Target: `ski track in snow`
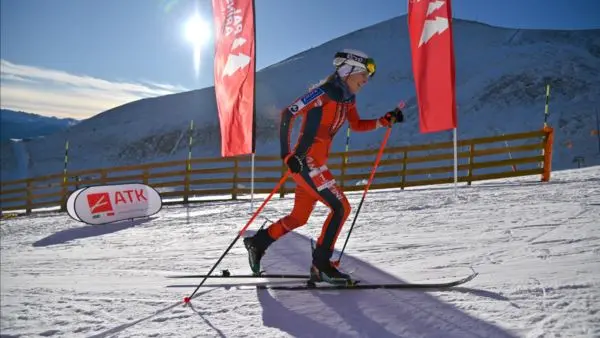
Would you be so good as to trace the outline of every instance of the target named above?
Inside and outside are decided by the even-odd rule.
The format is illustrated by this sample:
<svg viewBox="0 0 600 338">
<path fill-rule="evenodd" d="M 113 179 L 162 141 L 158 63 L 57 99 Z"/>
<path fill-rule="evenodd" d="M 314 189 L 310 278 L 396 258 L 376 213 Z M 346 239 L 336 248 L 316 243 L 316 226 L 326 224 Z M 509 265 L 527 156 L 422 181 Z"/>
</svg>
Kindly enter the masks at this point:
<svg viewBox="0 0 600 338">
<path fill-rule="evenodd" d="M 463 277 L 473 268 L 481 274 L 470 283 L 445 291 L 370 290 L 364 291 L 260 291 L 246 285 L 250 280 L 208 280 L 189 307 L 182 307 L 181 302 L 194 288 L 166 288 L 173 284 L 198 284 L 198 279 L 164 279 L 164 275 L 207 272 L 250 216 L 249 201 L 194 204 L 189 207 L 167 206 L 156 216 L 131 223 L 90 226 L 74 221 L 65 214 L 47 213 L 1 221 L 1 337 L 290 337 L 600 337 L 600 167 L 554 172 L 551 183 L 538 183 L 539 176 L 482 182 L 469 187 L 460 184 L 456 200 L 452 186 L 445 186 L 369 192 L 343 258 L 342 267 L 364 282 L 430 282 Z M 307 273 L 310 260 L 310 238 L 316 238 L 328 210 L 319 204 L 306 226 L 276 242 L 265 255 L 263 267 L 267 272 Z M 274 221 L 291 209 L 292 194 L 283 199 L 275 197 L 249 229 L 256 230 L 267 218 Z M 248 273 L 246 252 L 239 240 L 215 272 L 226 268 L 233 272 Z M 354 209 L 337 242 L 340 250 L 355 213 Z M 352 205 L 356 208 L 363 193 L 348 193 Z M 229 282 L 241 284 L 230 288 L 210 286 Z"/>
</svg>

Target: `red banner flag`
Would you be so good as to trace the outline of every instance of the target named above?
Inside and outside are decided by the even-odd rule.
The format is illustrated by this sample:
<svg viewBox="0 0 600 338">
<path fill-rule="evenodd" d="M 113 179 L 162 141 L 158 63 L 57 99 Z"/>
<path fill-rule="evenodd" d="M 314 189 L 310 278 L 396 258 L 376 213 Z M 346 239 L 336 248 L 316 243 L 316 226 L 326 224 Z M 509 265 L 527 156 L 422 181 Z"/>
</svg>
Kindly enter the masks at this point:
<svg viewBox="0 0 600 338">
<path fill-rule="evenodd" d="M 216 30 L 214 73 L 215 91 L 221 131 L 221 152 L 223 157 L 242 155 L 253 153 L 255 148 L 254 139 L 255 124 L 254 107 L 255 63 L 255 29 L 253 0 L 212 0 L 214 21 Z"/>
<path fill-rule="evenodd" d="M 457 127 L 455 88 L 455 66 L 453 46 L 451 4 L 451 0 L 409 0 L 408 11 L 408 20 L 413 69 L 420 120 L 420 129 L 422 133 L 442 131 Z"/>
</svg>

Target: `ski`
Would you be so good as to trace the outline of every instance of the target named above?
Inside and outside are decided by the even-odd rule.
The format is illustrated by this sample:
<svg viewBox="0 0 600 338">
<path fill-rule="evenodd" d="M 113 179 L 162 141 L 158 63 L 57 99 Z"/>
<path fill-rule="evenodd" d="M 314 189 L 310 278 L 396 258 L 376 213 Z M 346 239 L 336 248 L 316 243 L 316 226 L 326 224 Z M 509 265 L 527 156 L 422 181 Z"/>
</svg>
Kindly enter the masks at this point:
<svg viewBox="0 0 600 338">
<path fill-rule="evenodd" d="M 262 273 L 257 275 L 255 274 L 232 274 L 227 270 L 223 270 L 220 275 L 209 275 L 201 274 L 179 275 L 165 276 L 166 278 L 175 279 L 198 278 L 247 278 L 262 278 L 285 279 L 309 279 L 310 276 L 306 274 L 264 274 Z"/>
<path fill-rule="evenodd" d="M 474 279 L 478 275 L 477 271 L 472 274 L 462 279 L 447 282 L 435 283 L 394 283 L 372 284 L 361 284 L 360 281 L 354 280 L 356 284 L 348 285 L 340 285 L 328 284 L 321 282 L 315 283 L 306 278 L 301 278 L 306 281 L 305 284 L 297 285 L 289 285 L 289 283 L 296 283 L 297 281 L 272 281 L 241 283 L 212 284 L 202 285 L 205 287 L 222 287 L 226 288 L 255 287 L 264 290 L 287 290 L 291 291 L 310 290 L 362 290 L 385 289 L 418 289 L 422 290 L 431 289 L 442 289 L 454 287 L 468 282 Z M 185 284 L 167 285 L 168 288 L 182 288 L 193 287 L 194 285 Z M 262 278 L 255 276 L 250 276 L 250 278 Z M 307 277 L 302 275 L 297 275 L 300 276 Z M 232 278 L 236 278 L 234 275 Z"/>
<path fill-rule="evenodd" d="M 308 290 L 358 290 L 381 289 L 440 289 L 454 287 L 468 282 L 474 279 L 479 273 L 474 273 L 462 279 L 447 282 L 437 283 L 395 283 L 373 284 L 366 284 L 338 285 L 327 284 L 325 285 L 319 285 L 309 282 L 303 285 L 295 285 L 291 286 L 287 285 L 257 285 L 257 289 L 270 290 L 287 290 L 291 291 Z"/>
</svg>

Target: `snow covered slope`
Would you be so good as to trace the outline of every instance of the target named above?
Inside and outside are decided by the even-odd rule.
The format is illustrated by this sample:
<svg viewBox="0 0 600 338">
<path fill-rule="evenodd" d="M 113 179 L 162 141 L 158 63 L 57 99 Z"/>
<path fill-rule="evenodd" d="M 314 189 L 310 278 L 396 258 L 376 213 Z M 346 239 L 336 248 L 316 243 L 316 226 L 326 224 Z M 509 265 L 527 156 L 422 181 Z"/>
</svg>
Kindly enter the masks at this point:
<svg viewBox="0 0 600 338">
<path fill-rule="evenodd" d="M 554 163 L 554 169 L 572 168 L 574 156 L 584 156 L 586 165 L 599 164 L 600 158 L 597 140 L 592 134 L 600 96 L 600 30 L 573 31 L 529 30 L 501 28 L 464 20 L 454 20 L 460 138 L 508 133 L 542 128 L 543 122 L 546 83 L 551 85 L 550 113 L 549 122 L 557 130 Z M 18 156 L 6 143 L 2 145 L 2 179 L 62 171 L 65 138 L 70 140 L 70 170 L 186 158 L 187 152 L 186 134 L 191 119 L 196 125 L 193 155 L 197 157 L 220 156 L 220 141 L 213 87 L 193 91 L 137 101 L 109 110 L 82 122 L 68 131 L 27 143 L 25 148 L 31 161 L 26 173 L 15 164 Z M 280 110 L 332 71 L 331 59 L 335 52 L 343 48 L 354 48 L 366 51 L 378 62 L 377 75 L 358 97 L 359 111 L 364 118 L 375 118 L 396 105 L 399 100 L 407 101 L 408 122 L 392 135 L 389 145 L 421 144 L 435 140 L 451 140 L 451 132 L 419 134 L 415 103 L 406 17 L 402 16 L 346 35 L 304 52 L 262 70 L 257 74 L 257 154 L 277 154 L 277 127 Z M 351 148 L 376 148 L 382 137 L 382 132 L 352 134 Z M 344 137 L 339 136 L 334 144 L 336 150 L 343 150 Z"/>
<path fill-rule="evenodd" d="M 600 337 L 600 166 L 556 172 L 552 183 L 539 183 L 536 177 L 493 181 L 460 187 L 455 201 L 452 188 L 441 187 L 371 192 L 364 203 L 341 265 L 364 282 L 437 281 L 465 276 L 471 266 L 481 274 L 468 284 L 446 291 L 265 291 L 248 286 L 249 280 L 209 280 L 192 302 L 193 308 L 183 307 L 180 301 L 191 293 L 200 279 L 174 280 L 163 276 L 181 273 L 206 273 L 249 218 L 249 201 L 238 201 L 166 207 L 153 218 L 100 226 L 87 226 L 59 213 L 47 214 L 3 220 L 1 227 L 1 308 L 0 327 L 3 337 L 319 337 L 487 337 Z M 317 237 L 328 210 L 319 203 L 306 226 L 276 242 L 265 255 L 263 267 L 267 272 L 307 273 L 310 261 L 310 239 Z M 293 196 L 272 200 L 249 230 L 257 229 L 266 219 L 276 220 L 291 209 Z M 245 251 L 240 240 L 217 268 L 238 273 L 249 273 Z M 348 198 L 355 208 L 361 193 L 351 193 Z M 348 224 L 340 233 L 339 251 L 349 228 Z M 215 284 L 239 283 L 228 289 Z M 182 283 L 188 287 L 165 287 Z"/>
</svg>

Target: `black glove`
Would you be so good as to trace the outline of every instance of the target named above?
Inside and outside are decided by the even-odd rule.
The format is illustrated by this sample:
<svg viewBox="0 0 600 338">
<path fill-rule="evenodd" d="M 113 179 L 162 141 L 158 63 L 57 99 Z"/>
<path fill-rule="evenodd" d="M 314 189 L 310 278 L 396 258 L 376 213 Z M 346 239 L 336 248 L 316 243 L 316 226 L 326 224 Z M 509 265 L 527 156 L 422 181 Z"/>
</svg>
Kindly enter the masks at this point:
<svg viewBox="0 0 600 338">
<path fill-rule="evenodd" d="M 303 161 L 304 163 L 304 158 L 296 154 L 291 154 L 287 156 L 285 160 L 286 164 L 292 173 L 299 173 L 303 170 L 304 166 Z"/>
<path fill-rule="evenodd" d="M 404 121 L 404 117 L 402 111 L 398 108 L 397 108 L 392 111 L 387 112 L 383 117 L 386 120 L 391 124 L 397 123 L 401 123 Z"/>
</svg>

